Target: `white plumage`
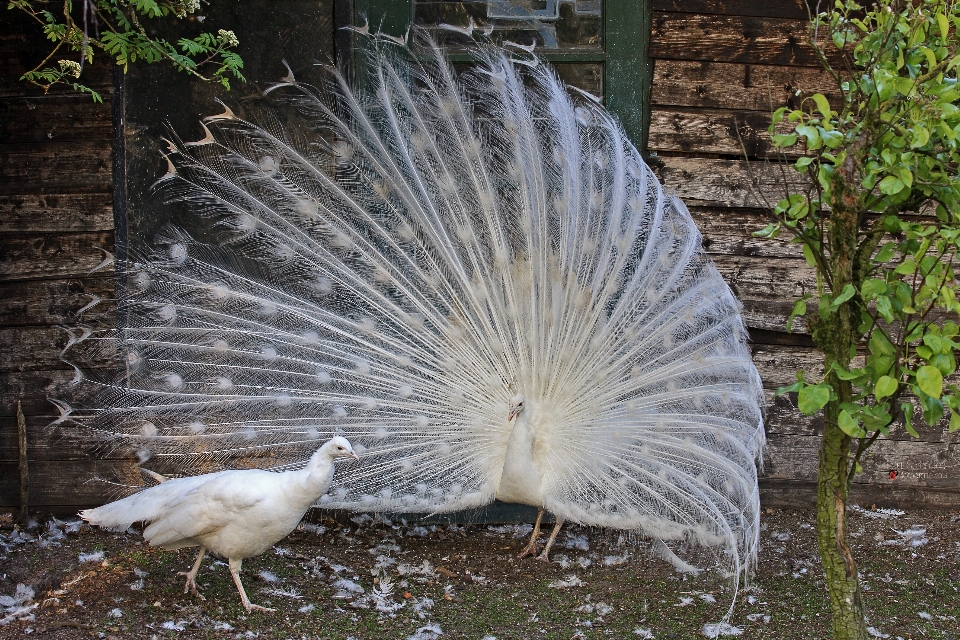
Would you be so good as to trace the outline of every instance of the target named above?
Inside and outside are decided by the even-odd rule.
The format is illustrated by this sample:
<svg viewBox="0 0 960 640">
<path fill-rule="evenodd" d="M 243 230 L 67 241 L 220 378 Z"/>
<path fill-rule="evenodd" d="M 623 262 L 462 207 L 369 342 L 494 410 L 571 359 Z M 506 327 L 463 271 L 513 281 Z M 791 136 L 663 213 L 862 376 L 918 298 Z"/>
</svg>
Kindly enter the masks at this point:
<svg viewBox="0 0 960 640">
<path fill-rule="evenodd" d="M 757 548 L 759 517 L 756 464 L 764 442 L 761 384 L 750 357 L 738 303 L 700 246 L 700 235 L 681 201 L 665 192 L 614 119 L 596 101 L 568 90 L 548 65 L 523 51 L 512 54 L 493 46 L 473 45 L 477 64 L 457 76 L 430 38 L 414 33 L 416 56 L 390 38 L 371 36 L 365 91 L 352 91 L 336 72 L 319 88 L 290 81 L 272 86 L 258 126 L 227 111 L 205 120 L 206 136 L 197 143 L 171 142 L 168 173 L 157 184 L 164 197 L 185 211 L 181 228 L 168 228 L 130 272 L 120 312 L 125 378 L 101 394 L 87 424 L 133 443 L 143 457 L 177 467 L 269 450 L 279 463 L 296 460 L 322 434 L 341 428 L 366 459 L 321 505 L 367 511 L 448 512 L 484 505 L 499 497 L 549 510 L 560 520 L 631 530 L 665 541 L 694 541 L 713 549 L 722 567 L 737 574 L 748 568 Z"/>
<path fill-rule="evenodd" d="M 333 478 L 335 457 L 357 457 L 349 442 L 344 437 L 334 437 L 315 452 L 303 469 L 279 473 L 255 469 L 223 471 L 204 475 L 170 479 L 125 498 L 94 509 L 83 510 L 79 516 L 97 526 L 126 528 L 135 522 L 145 522 L 144 537 L 151 545 L 170 550 L 198 546 L 200 550 L 193 568 L 186 575 L 185 593 L 191 591 L 198 595 L 195 579 L 205 553 L 209 551 L 228 559 L 230 570 L 246 610 L 270 610 L 250 603 L 239 577 L 242 560 L 262 553 L 292 532 L 308 509 L 328 490 Z"/>
</svg>

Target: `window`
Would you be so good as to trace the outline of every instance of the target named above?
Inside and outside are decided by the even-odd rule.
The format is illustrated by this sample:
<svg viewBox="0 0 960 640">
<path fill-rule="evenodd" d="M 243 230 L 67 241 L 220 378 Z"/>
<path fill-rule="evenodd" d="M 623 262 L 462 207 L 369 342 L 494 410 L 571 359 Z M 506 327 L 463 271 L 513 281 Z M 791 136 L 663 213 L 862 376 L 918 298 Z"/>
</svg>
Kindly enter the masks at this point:
<svg viewBox="0 0 960 640">
<path fill-rule="evenodd" d="M 537 53 L 554 64 L 562 78 L 569 84 L 602 98 L 609 109 L 618 116 L 628 134 L 637 146 L 644 150 L 649 118 L 648 109 L 652 69 L 646 53 L 650 30 L 650 8 L 647 0 L 490 0 L 466 1 L 435 0 L 354 0 L 352 19 L 355 25 L 368 21 L 389 33 L 402 34 L 411 23 L 429 28 L 444 24 L 465 28 L 472 22 L 478 28 L 494 25 L 493 38 L 526 44 L 537 43 Z"/>
</svg>

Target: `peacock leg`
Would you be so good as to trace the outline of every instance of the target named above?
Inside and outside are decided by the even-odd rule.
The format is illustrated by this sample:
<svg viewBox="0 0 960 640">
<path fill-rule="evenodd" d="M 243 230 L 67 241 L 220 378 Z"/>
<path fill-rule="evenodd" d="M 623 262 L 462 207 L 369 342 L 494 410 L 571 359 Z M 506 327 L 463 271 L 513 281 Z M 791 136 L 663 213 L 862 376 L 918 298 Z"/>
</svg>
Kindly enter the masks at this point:
<svg viewBox="0 0 960 640">
<path fill-rule="evenodd" d="M 184 589 L 184 594 L 191 592 L 201 600 L 205 600 L 205 597 L 199 593 L 196 582 L 196 576 L 200 568 L 201 564 L 206 552 L 206 548 L 201 545 L 197 558 L 192 568 L 189 572 L 178 572 L 178 575 L 186 576 L 186 583 Z"/>
<path fill-rule="evenodd" d="M 274 612 L 276 609 L 264 607 L 259 605 L 252 604 L 248 598 L 243 587 L 240 577 L 240 571 L 242 563 L 242 559 L 228 558 L 229 569 L 241 597 L 242 603 L 248 613 L 254 610 L 269 612 Z"/>
<path fill-rule="evenodd" d="M 539 535 L 541 520 L 544 512 L 544 508 L 539 508 L 537 516 L 529 544 L 522 550 L 518 557 L 518 558 L 522 558 L 528 555 L 536 555 L 537 551 L 537 540 Z"/>
<path fill-rule="evenodd" d="M 546 544 L 541 554 L 536 559 L 546 562 L 549 562 L 548 554 L 563 524 L 563 519 L 557 518 L 556 523 Z"/>
</svg>

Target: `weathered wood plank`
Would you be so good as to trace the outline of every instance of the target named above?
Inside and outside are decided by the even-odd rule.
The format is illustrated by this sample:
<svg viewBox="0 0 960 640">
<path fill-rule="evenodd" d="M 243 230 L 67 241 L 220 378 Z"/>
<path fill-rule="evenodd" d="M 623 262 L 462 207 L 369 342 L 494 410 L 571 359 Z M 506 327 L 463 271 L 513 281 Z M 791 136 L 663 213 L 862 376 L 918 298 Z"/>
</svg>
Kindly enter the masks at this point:
<svg viewBox="0 0 960 640">
<path fill-rule="evenodd" d="M 77 142 L 100 139 L 109 145 L 112 140 L 112 123 L 109 99 L 101 104 L 94 103 L 89 96 L 79 94 L 12 97 L 0 97 L 0 144 L 21 143 Z"/>
<path fill-rule="evenodd" d="M 804 0 L 783 0 L 776 2 L 759 2 L 755 0 L 652 0 L 651 5 L 652 11 L 680 12 L 702 14 L 754 16 L 763 17 L 773 17 L 800 20 L 808 20 L 808 11 Z"/>
<path fill-rule="evenodd" d="M 874 505 L 880 508 L 890 508 L 913 509 L 919 507 L 927 509 L 960 509 L 960 491 L 950 489 L 900 485 L 896 486 L 866 484 L 855 481 L 851 487 L 850 502 L 867 507 Z M 809 509 L 816 503 L 816 483 L 811 481 L 760 478 L 760 487 L 761 503 L 763 507 L 792 508 Z"/>
<path fill-rule="evenodd" d="M 36 460 L 52 461 L 57 460 L 64 461 L 87 460 L 92 458 L 105 459 L 128 459 L 130 455 L 120 451 L 113 450 L 110 446 L 92 439 L 88 433 L 75 426 L 61 427 L 48 427 L 52 420 L 47 416 L 26 416 L 27 432 L 28 456 L 31 463 Z M 16 462 L 18 455 L 17 428 L 15 417 L 0 418 L 0 464 Z"/>
<path fill-rule="evenodd" d="M 71 461 L 68 465 L 61 461 L 32 461 L 30 467 L 30 508 L 56 509 L 75 512 L 78 508 L 102 504 L 126 494 L 111 482 L 119 481 L 140 487 L 144 482 L 139 473 L 135 460 L 101 460 L 91 459 Z M 17 506 L 19 498 L 19 486 L 17 464 L 0 463 L 0 506 Z"/>
<path fill-rule="evenodd" d="M 738 298 L 789 302 L 792 308 L 793 301 L 805 292 L 816 291 L 816 273 L 803 259 L 741 256 L 717 254 L 711 256 L 718 269 Z"/>
<path fill-rule="evenodd" d="M 42 233 L 6 234 L 0 247 L 0 276 L 7 280 L 21 280 L 39 278 L 59 278 L 86 277 L 94 269 L 101 265 L 106 257 L 105 252 L 113 252 L 113 231 L 96 231 L 84 233 Z M 108 275 L 112 273 L 112 266 L 105 266 L 96 272 Z"/>
<path fill-rule="evenodd" d="M 666 152 L 705 155 L 726 155 L 739 159 L 744 157 L 744 151 L 749 158 L 777 157 L 781 154 L 791 157 L 802 155 L 803 148 L 800 144 L 788 149 L 773 149 L 768 131 L 771 120 L 770 112 L 736 111 L 708 109 L 683 110 L 654 108 L 651 113 L 648 146 L 649 151 L 659 153 Z M 778 126 L 778 133 L 786 133 L 789 128 L 785 122 Z"/>
<path fill-rule="evenodd" d="M 23 400 L 23 412 L 28 418 L 34 416 L 50 422 L 59 416 L 58 410 L 47 398 L 69 398 L 72 392 L 70 385 L 75 376 L 75 371 L 60 361 L 60 367 L 44 370 L 13 370 L 0 372 L 0 418 L 8 418 L 15 415 L 17 400 Z M 100 379 L 109 379 L 115 370 L 94 370 L 88 369 L 84 372 Z"/>
<path fill-rule="evenodd" d="M 774 240 L 754 237 L 753 232 L 760 230 L 773 219 L 764 210 L 732 209 L 716 207 L 690 207 L 689 211 L 703 237 L 702 242 L 704 250 L 712 256 L 718 254 L 749 256 L 760 258 L 788 258 L 803 259 L 802 251 L 799 245 L 789 243 L 790 236 L 786 232 Z"/>
<path fill-rule="evenodd" d="M 110 192 L 112 181 L 112 147 L 110 138 L 71 142 L 52 142 L 40 144 L 0 144 L 0 194 L 9 195 L 19 194 L 70 193 Z"/>
<path fill-rule="evenodd" d="M 784 197 L 785 184 L 792 185 L 792 191 L 800 187 L 800 176 L 787 167 L 781 168 L 778 164 L 756 161 L 748 163 L 742 160 L 711 159 L 691 157 L 658 156 L 651 163 L 664 185 L 683 199 L 688 206 L 706 206 L 736 208 L 765 208 L 768 201 L 772 205 Z M 755 181 L 759 189 L 753 187 Z"/>
<path fill-rule="evenodd" d="M 868 450 L 861 461 L 863 472 L 857 475 L 857 482 L 884 486 L 900 486 L 909 485 L 960 490 L 960 449 L 955 443 L 938 444 L 911 439 L 898 440 L 880 439 Z M 820 440 L 819 436 L 782 435 L 769 439 L 763 475 L 767 478 L 816 481 Z"/>
<path fill-rule="evenodd" d="M 745 110 L 769 113 L 781 106 L 798 107 L 802 95 L 820 92 L 833 101 L 839 101 L 839 90 L 828 73 L 820 68 L 731 63 L 727 62 L 674 60 L 655 60 L 651 97 L 651 102 L 655 109 L 659 106 L 694 107 L 718 109 Z"/>
<path fill-rule="evenodd" d="M 64 327 L 42 325 L 21 327 L 0 327 L 0 371 L 41 371 L 70 367 L 61 360 L 61 353 L 66 346 L 70 336 Z M 103 349 L 103 353 L 90 351 L 84 354 L 85 359 L 81 366 L 88 368 L 108 368 L 114 364 Z"/>
<path fill-rule="evenodd" d="M 655 59 L 718 60 L 737 63 L 820 67 L 819 61 L 808 41 L 808 21 L 746 16 L 714 15 L 701 15 L 666 12 L 657 12 L 653 14 L 650 56 Z"/>
<path fill-rule="evenodd" d="M 811 380 L 819 379 L 823 374 L 823 366 L 822 357 L 813 347 L 770 345 L 754 343 L 751 347 L 753 360 L 763 382 L 764 388 L 774 390 L 782 386 L 788 386 L 796 381 L 796 372 L 801 370 L 805 372 L 806 379 Z"/>
<path fill-rule="evenodd" d="M 112 195 L 108 193 L 80 194 L 68 193 L 66 194 L 38 194 L 0 195 L 0 233 L 60 232 L 101 231 L 112 230 L 114 226 Z"/>
<path fill-rule="evenodd" d="M 0 282 L 0 326 L 33 325 L 45 325 L 61 323 L 102 322 L 115 316 L 115 283 L 111 274 L 105 276 L 59 280 L 38 280 L 22 282 Z M 102 299 L 99 304 L 84 310 L 81 316 L 77 312 Z"/>
</svg>

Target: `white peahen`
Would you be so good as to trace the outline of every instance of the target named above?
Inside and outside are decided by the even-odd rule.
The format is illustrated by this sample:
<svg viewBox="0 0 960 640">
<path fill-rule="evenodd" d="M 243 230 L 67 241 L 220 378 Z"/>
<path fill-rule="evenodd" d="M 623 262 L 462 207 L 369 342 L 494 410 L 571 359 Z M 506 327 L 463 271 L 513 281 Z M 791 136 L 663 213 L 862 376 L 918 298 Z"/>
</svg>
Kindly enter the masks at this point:
<svg viewBox="0 0 960 640">
<path fill-rule="evenodd" d="M 257 469 L 231 470 L 208 474 L 164 480 L 159 484 L 122 499 L 97 508 L 81 511 L 80 517 L 94 525 L 127 529 L 134 521 L 148 524 L 143 533 L 149 544 L 170 550 L 198 546 L 200 550 L 191 571 L 180 574 L 186 576 L 185 593 L 191 592 L 203 599 L 197 590 L 196 576 L 207 551 L 227 558 L 229 569 L 246 610 L 273 611 L 250 602 L 240 581 L 242 559 L 261 554 L 293 531 L 306 512 L 330 487 L 336 458 L 358 458 L 347 439 L 338 436 L 331 439 L 313 454 L 303 469 L 278 473 Z"/>
<path fill-rule="evenodd" d="M 363 90 L 354 90 L 332 69 L 324 86 L 307 86 L 291 78 L 267 89 L 274 107 L 253 124 L 227 110 L 204 121 L 206 135 L 197 142 L 171 141 L 167 172 L 156 185 L 165 199 L 187 211 L 184 225 L 166 228 L 149 253 L 129 266 L 120 311 L 125 378 L 102 392 L 86 423 L 182 470 L 204 461 L 254 454 L 293 464 L 324 434 L 343 432 L 365 459 L 320 505 L 355 510 L 418 513 L 452 512 L 502 501 L 529 504 L 567 521 L 635 531 L 661 541 L 701 543 L 735 576 L 748 569 L 757 550 L 759 511 L 756 464 L 764 443 L 761 383 L 751 360 L 738 303 L 701 247 L 701 237 L 680 199 L 667 193 L 613 118 L 593 99 L 565 87 L 548 64 L 525 51 L 474 43 L 475 64 L 458 75 L 432 40 L 415 31 L 415 55 L 393 38 L 370 35 Z M 675 565 L 689 567 L 662 544 L 658 544 Z"/>
</svg>

